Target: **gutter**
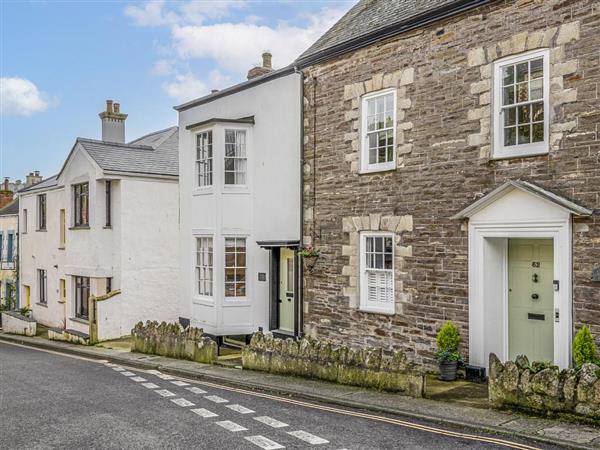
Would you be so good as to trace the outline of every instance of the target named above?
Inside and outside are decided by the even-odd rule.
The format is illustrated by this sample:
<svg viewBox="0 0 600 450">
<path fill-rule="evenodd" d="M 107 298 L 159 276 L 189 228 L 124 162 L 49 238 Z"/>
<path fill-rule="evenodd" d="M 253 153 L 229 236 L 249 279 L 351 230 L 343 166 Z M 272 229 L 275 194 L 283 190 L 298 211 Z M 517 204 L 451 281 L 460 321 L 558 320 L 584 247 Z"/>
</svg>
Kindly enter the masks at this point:
<svg viewBox="0 0 600 450">
<path fill-rule="evenodd" d="M 297 67 L 302 68 L 308 67 L 359 49 L 377 42 L 444 19 L 498 0 L 460 0 L 453 3 L 412 17 L 404 21 L 394 24 L 323 50 L 313 54 L 297 59 L 295 63 Z"/>
</svg>

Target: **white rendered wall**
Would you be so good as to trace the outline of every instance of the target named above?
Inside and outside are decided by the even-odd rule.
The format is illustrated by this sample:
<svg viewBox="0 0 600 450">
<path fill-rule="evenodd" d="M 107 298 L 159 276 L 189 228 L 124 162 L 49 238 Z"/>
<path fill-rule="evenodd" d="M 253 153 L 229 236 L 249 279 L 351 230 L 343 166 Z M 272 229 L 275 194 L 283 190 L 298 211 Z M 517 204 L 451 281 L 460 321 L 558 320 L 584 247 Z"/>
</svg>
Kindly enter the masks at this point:
<svg viewBox="0 0 600 450">
<path fill-rule="evenodd" d="M 258 248 L 257 241 L 300 240 L 300 185 L 301 79 L 299 74 L 290 74 L 215 100 L 181 112 L 179 116 L 180 207 L 181 315 L 191 319 L 193 325 L 204 328 L 206 332 L 220 335 L 255 332 L 260 326 L 268 330 L 270 273 L 268 251 Z M 255 125 L 212 124 L 214 149 L 213 187 L 202 192 L 195 188 L 195 135 L 199 130 L 186 130 L 186 126 L 215 118 L 236 119 L 254 115 Z M 248 132 L 248 187 L 239 189 L 224 185 L 222 142 L 225 128 L 246 128 Z M 238 236 L 247 238 L 247 299 L 230 301 L 224 299 L 224 240 L 226 236 Z M 202 298 L 196 295 L 194 266 L 195 262 L 195 236 L 212 236 L 214 240 L 214 298 Z M 258 281 L 258 273 L 266 273 L 267 281 Z"/>
</svg>

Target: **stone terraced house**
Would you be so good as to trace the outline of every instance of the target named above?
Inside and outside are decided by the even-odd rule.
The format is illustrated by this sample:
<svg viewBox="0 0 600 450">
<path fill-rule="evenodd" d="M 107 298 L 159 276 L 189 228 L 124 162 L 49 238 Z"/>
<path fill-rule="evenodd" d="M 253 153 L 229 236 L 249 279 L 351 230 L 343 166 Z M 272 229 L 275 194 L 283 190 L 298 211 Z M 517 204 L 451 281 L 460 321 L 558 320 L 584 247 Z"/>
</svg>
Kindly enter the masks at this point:
<svg viewBox="0 0 600 450">
<path fill-rule="evenodd" d="M 78 138 L 58 174 L 19 192 L 20 238 L 20 306 L 29 306 L 36 322 L 67 331 L 63 336 L 69 339 L 89 338 L 103 340 L 129 335 L 136 322 L 145 320 L 174 321 L 178 318 L 177 303 L 178 276 L 177 243 L 179 213 L 178 202 L 178 126 L 162 130 L 125 143 L 125 122 L 127 115 L 120 112 L 119 104 L 107 100 L 107 109 L 100 114 L 102 125 L 102 140 Z M 90 296 L 97 298 L 95 302 L 89 300 Z"/>
<path fill-rule="evenodd" d="M 417 362 L 432 363 L 437 329 L 448 318 L 460 326 L 464 354 L 472 364 L 486 367 L 490 351 L 505 360 L 519 354 L 569 367 L 573 333 L 584 323 L 600 338 L 600 139 L 600 3 L 592 0 L 431 0 L 361 0 L 294 63 L 304 72 L 304 188 L 303 193 L 304 243 L 322 251 L 313 269 L 304 271 L 304 329 L 307 336 L 327 338 L 352 345 L 405 350 Z"/>
</svg>

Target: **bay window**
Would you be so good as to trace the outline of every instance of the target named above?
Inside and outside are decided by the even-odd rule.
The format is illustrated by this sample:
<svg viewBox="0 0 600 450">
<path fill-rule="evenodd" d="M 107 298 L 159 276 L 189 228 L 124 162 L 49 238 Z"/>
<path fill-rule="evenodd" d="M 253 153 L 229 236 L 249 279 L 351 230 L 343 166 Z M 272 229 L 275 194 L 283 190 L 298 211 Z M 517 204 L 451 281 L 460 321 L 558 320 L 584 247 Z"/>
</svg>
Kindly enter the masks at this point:
<svg viewBox="0 0 600 450">
<path fill-rule="evenodd" d="M 196 167 L 197 187 L 201 187 L 212 186 L 213 182 L 213 137 L 212 130 L 206 131 L 196 135 Z"/>
<path fill-rule="evenodd" d="M 246 238 L 233 237 L 225 239 L 225 297 L 246 297 Z"/>
<path fill-rule="evenodd" d="M 246 185 L 247 162 L 246 155 L 246 130 L 231 130 L 229 129 L 225 131 L 225 150 L 224 165 L 225 169 L 224 174 L 224 185 Z"/>
<path fill-rule="evenodd" d="M 202 296 L 213 297 L 213 237 L 196 237 L 196 277 L 197 289 L 196 294 Z"/>
</svg>

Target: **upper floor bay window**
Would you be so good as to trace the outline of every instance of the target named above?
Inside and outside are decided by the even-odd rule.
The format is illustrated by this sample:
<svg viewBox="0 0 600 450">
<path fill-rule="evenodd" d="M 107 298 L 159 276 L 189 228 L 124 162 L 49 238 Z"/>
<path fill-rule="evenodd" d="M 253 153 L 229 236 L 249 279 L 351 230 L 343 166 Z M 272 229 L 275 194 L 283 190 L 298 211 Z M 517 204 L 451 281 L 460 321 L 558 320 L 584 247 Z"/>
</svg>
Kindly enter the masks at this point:
<svg viewBox="0 0 600 450">
<path fill-rule="evenodd" d="M 360 309 L 365 311 L 394 314 L 394 235 L 387 233 L 361 233 L 360 252 Z"/>
<path fill-rule="evenodd" d="M 37 229 L 40 231 L 46 231 L 46 194 L 41 194 L 37 196 Z"/>
<path fill-rule="evenodd" d="M 225 297 L 246 297 L 246 238 L 231 237 L 233 238 L 225 238 Z"/>
<path fill-rule="evenodd" d="M 211 129 L 207 131 L 203 132 L 196 135 L 196 167 L 197 187 L 201 187 L 212 186 L 213 182 L 213 134 Z"/>
<path fill-rule="evenodd" d="M 494 157 L 513 157 L 539 154 L 548 152 L 549 116 L 549 59 L 547 50 L 529 52 L 522 55 L 501 60 L 495 64 L 494 109 Z"/>
<path fill-rule="evenodd" d="M 246 185 L 247 164 L 246 151 L 246 130 L 225 130 L 224 176 L 224 185 Z"/>
<path fill-rule="evenodd" d="M 361 111 L 361 172 L 392 170 L 396 168 L 395 153 L 396 117 L 396 90 L 386 90 L 366 95 L 362 98 Z"/>
<path fill-rule="evenodd" d="M 212 297 L 213 295 L 213 237 L 198 237 L 196 240 L 196 271 L 197 295 Z"/>
<path fill-rule="evenodd" d="M 89 183 L 81 183 L 73 186 L 73 197 L 74 225 L 76 227 L 85 227 L 89 226 Z"/>
</svg>

